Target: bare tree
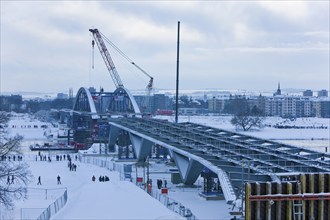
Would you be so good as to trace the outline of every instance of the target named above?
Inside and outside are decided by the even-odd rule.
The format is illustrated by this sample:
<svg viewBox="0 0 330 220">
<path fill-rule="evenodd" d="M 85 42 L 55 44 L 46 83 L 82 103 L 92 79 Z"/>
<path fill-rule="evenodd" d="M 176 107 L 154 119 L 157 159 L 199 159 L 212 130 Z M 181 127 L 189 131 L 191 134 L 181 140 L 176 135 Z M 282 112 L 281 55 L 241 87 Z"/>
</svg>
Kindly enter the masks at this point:
<svg viewBox="0 0 330 220">
<path fill-rule="evenodd" d="M 254 127 L 256 128 L 260 128 L 263 127 L 263 117 L 259 116 L 241 115 L 236 115 L 231 119 L 231 123 L 236 126 L 237 129 L 243 129 L 243 131 L 247 131 Z"/>
<path fill-rule="evenodd" d="M 22 136 L 17 135 L 11 138 L 6 131 L 7 125 L 10 118 L 10 114 L 5 112 L 0 112 L 0 203 L 4 205 L 7 208 L 13 208 L 15 199 L 25 198 L 27 190 L 26 186 L 30 179 L 31 175 L 28 165 L 20 159 L 13 159 L 13 157 L 17 158 L 22 156 L 21 149 L 20 145 L 22 140 Z"/>
</svg>

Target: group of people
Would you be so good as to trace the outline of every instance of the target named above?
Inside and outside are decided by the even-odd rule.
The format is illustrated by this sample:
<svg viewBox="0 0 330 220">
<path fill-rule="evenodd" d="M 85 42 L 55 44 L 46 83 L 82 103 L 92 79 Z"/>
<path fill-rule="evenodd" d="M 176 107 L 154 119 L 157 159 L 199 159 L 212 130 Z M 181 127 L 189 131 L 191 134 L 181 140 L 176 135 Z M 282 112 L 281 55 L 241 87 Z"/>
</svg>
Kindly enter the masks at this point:
<svg viewBox="0 0 330 220">
<path fill-rule="evenodd" d="M 47 161 L 47 156 L 46 155 L 42 155 L 40 152 L 39 150 L 38 155 L 37 154 L 35 159 L 37 162 L 39 156 L 39 160 L 42 161 Z M 51 159 L 49 155 L 48 157 L 48 161 L 51 162 Z"/>
<path fill-rule="evenodd" d="M 72 160 L 69 160 L 68 165 L 70 171 L 76 171 L 77 167 L 78 166 L 70 161 Z"/>
<path fill-rule="evenodd" d="M 61 155 L 56 155 L 55 158 L 56 156 L 56 161 L 59 161 L 66 160 L 66 159 L 70 161 L 72 160 L 70 155 L 68 153 L 67 155 L 65 154 Z M 38 154 L 35 159 L 37 162 L 39 156 L 39 160 L 42 161 L 47 161 L 47 157 L 48 159 L 48 161 L 51 162 L 51 158 L 49 155 L 48 157 L 45 155 L 41 154 L 40 150 L 38 153 Z M 79 159 L 78 158 L 77 154 L 76 156 L 75 154 L 75 160 Z M 16 159 L 14 158 L 13 158 L 14 160 Z"/>
<path fill-rule="evenodd" d="M 14 180 L 15 178 L 13 174 L 10 178 L 10 176 L 9 173 L 7 179 L 7 184 L 10 185 L 10 184 L 14 184 Z"/>
<path fill-rule="evenodd" d="M 9 155 L 2 155 L 1 157 L 1 161 L 7 161 L 5 160 L 12 161 L 10 160 L 15 161 L 16 161 L 17 158 L 17 161 L 21 161 L 23 160 L 23 156 L 19 155 L 11 155 L 13 156 Z"/>
<path fill-rule="evenodd" d="M 56 155 L 56 161 L 62 161 L 62 157 L 64 161 L 65 160 L 67 160 L 65 159 L 69 157 L 65 155 L 65 154 L 63 155 Z"/>
<path fill-rule="evenodd" d="M 105 182 L 110 180 L 108 176 L 100 176 L 99 178 L 99 182 Z M 96 178 L 93 174 L 92 179 L 92 181 L 95 182 Z"/>
<path fill-rule="evenodd" d="M 167 185 L 167 181 L 168 180 L 164 179 L 164 182 L 160 179 L 157 179 L 157 185 L 158 189 L 162 189 L 161 188 L 165 187 L 166 189 Z M 164 184 L 164 185 L 163 187 L 163 182 Z"/>
</svg>

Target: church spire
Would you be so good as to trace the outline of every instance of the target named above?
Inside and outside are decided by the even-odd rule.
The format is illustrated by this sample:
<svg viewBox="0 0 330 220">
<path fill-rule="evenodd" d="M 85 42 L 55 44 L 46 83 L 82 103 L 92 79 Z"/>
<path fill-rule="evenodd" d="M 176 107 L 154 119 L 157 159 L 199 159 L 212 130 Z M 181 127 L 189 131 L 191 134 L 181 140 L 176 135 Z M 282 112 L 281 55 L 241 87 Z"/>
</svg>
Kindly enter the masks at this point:
<svg viewBox="0 0 330 220">
<path fill-rule="evenodd" d="M 280 82 L 278 82 L 278 87 L 277 91 L 272 95 L 276 96 L 281 95 Z"/>
</svg>

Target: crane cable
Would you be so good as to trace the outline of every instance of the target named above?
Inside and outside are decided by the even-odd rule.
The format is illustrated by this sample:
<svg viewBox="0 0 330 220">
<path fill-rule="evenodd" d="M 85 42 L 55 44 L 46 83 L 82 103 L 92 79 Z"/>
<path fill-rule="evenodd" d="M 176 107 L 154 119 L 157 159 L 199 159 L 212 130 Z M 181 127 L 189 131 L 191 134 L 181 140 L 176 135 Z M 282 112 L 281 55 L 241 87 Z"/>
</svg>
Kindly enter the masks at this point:
<svg viewBox="0 0 330 220">
<path fill-rule="evenodd" d="M 121 55 L 129 62 L 132 64 L 142 72 L 150 78 L 154 78 L 151 76 L 134 62 L 133 61 L 132 59 L 131 59 L 122 51 L 113 43 L 101 32 L 99 31 L 100 33 L 107 43 L 108 43 Z"/>
</svg>

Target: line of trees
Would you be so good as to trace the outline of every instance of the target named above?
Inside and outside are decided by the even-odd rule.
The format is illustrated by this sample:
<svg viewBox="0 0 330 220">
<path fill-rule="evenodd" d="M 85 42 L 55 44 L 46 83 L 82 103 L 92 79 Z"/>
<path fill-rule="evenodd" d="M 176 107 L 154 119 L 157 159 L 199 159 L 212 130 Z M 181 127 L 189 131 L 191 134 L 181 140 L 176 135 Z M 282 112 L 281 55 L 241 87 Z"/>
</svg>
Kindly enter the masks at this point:
<svg viewBox="0 0 330 220">
<path fill-rule="evenodd" d="M 26 197 L 27 190 L 26 186 L 32 177 L 32 175 L 27 164 L 23 161 L 19 159 L 23 157 L 21 150 L 21 142 L 24 137 L 17 135 L 10 138 L 6 130 L 8 122 L 10 119 L 10 114 L 2 111 L 0 114 L 0 204 L 9 209 L 14 208 L 14 200 L 24 198 Z"/>
<path fill-rule="evenodd" d="M 62 109 L 65 108 L 70 110 L 73 106 L 73 98 L 69 99 L 64 99 L 42 100 L 23 100 L 21 95 L 13 95 L 9 96 L 0 96 L 0 111 L 4 111 L 9 112 L 13 111 L 19 113 L 33 113 L 37 112 L 41 110 Z"/>
</svg>

